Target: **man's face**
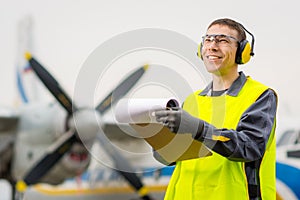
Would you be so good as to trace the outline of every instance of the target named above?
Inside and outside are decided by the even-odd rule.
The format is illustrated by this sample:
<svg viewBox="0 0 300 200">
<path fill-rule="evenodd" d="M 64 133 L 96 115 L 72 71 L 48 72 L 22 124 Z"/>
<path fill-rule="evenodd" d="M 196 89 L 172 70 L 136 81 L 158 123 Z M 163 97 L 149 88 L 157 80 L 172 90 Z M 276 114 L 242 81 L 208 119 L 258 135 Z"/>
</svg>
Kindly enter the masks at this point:
<svg viewBox="0 0 300 200">
<path fill-rule="evenodd" d="M 237 45 L 238 31 L 231 29 L 227 26 L 221 25 L 213 25 L 207 30 L 206 37 L 204 37 L 202 44 L 203 44 L 202 51 L 202 55 L 204 63 L 208 72 L 213 73 L 217 75 L 224 75 L 228 73 L 233 69 L 237 69 L 237 65 L 235 62 L 235 58 L 237 49 Z"/>
</svg>

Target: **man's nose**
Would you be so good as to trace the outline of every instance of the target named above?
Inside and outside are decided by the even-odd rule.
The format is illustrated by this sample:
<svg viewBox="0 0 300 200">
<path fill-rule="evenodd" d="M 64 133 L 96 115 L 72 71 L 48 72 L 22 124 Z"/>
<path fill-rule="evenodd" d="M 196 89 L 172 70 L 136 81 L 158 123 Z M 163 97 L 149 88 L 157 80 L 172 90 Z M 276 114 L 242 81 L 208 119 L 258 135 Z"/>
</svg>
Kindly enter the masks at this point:
<svg viewBox="0 0 300 200">
<path fill-rule="evenodd" d="M 212 50 L 216 50 L 218 48 L 218 44 L 215 39 L 212 39 L 210 43 L 210 44 L 207 45 L 207 49 Z"/>
</svg>

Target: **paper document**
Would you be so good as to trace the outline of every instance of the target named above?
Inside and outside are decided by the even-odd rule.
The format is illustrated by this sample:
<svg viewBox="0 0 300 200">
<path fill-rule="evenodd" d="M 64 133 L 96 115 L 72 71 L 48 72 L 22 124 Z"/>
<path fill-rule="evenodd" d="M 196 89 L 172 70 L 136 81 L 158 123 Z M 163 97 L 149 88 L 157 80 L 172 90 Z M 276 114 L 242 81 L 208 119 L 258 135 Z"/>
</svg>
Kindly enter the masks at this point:
<svg viewBox="0 0 300 200">
<path fill-rule="evenodd" d="M 145 98 L 128 99 L 124 98 L 119 101 L 116 106 L 115 113 L 116 120 L 120 123 L 154 123 L 156 122 L 155 118 L 154 113 L 155 110 L 164 109 L 174 107 L 181 107 L 181 105 L 179 101 L 174 98 L 159 98 L 143 99 Z"/>
</svg>

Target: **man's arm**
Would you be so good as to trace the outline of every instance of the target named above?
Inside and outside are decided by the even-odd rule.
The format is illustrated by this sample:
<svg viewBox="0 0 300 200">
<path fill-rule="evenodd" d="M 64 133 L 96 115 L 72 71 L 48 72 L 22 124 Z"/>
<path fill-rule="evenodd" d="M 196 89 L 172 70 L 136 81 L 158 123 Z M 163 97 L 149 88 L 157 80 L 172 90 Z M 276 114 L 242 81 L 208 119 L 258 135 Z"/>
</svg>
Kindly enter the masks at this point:
<svg viewBox="0 0 300 200">
<path fill-rule="evenodd" d="M 208 147 L 214 151 L 226 157 L 231 160 L 240 161 L 252 161 L 260 159 L 263 155 L 272 129 L 274 124 L 277 106 L 277 97 L 273 90 L 269 89 L 263 93 L 251 107 L 244 112 L 237 126 L 236 130 L 228 129 L 218 129 L 208 123 L 204 123 L 204 127 L 201 134 L 197 135 L 196 139 L 204 143 Z M 223 141 L 215 140 L 212 138 L 229 138 L 229 141 Z M 220 136 L 222 137 L 215 137 Z"/>
<path fill-rule="evenodd" d="M 231 129 L 218 129 L 212 125 L 198 118 L 195 118 L 185 111 L 180 109 L 176 110 L 159 111 L 155 112 L 157 122 L 161 122 L 173 132 L 178 134 L 183 133 L 191 133 L 193 138 L 202 142 L 209 148 L 223 156 L 231 160 L 240 161 L 252 161 L 260 159 L 263 156 L 267 142 L 274 124 L 277 106 L 277 97 L 273 90 L 269 89 L 263 93 L 251 107 L 244 112 L 235 130 Z"/>
</svg>

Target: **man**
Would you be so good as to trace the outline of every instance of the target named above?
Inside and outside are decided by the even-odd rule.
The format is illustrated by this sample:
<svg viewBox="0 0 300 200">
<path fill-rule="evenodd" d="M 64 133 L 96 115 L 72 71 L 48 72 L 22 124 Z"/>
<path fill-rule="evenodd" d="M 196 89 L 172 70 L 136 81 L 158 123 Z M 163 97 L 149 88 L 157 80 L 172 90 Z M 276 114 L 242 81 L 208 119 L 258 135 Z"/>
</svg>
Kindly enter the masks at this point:
<svg viewBox="0 0 300 200">
<path fill-rule="evenodd" d="M 246 63 L 252 54 L 254 38 L 252 38 L 252 47 L 246 39 L 245 31 L 254 36 L 240 24 L 233 20 L 225 18 L 213 21 L 209 26 L 202 42 L 199 46 L 198 56 L 203 60 L 207 70 L 212 76 L 212 81 L 204 90 L 198 91 L 186 98 L 182 109 L 160 110 L 155 112 L 157 122 L 161 122 L 176 134 L 190 134 L 194 139 L 203 143 L 214 152 L 212 156 L 176 162 L 176 166 L 170 181 L 166 194 L 165 199 L 180 200 L 184 199 L 199 200 L 222 200 L 226 199 L 235 200 L 249 199 L 254 200 L 259 199 L 268 200 L 276 199 L 275 174 L 275 135 L 277 100 L 276 94 L 273 90 L 238 71 L 238 65 Z M 153 155 L 161 161 L 163 160 L 155 151 Z"/>
</svg>

